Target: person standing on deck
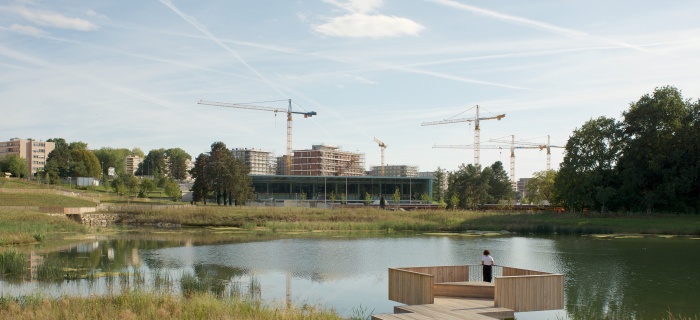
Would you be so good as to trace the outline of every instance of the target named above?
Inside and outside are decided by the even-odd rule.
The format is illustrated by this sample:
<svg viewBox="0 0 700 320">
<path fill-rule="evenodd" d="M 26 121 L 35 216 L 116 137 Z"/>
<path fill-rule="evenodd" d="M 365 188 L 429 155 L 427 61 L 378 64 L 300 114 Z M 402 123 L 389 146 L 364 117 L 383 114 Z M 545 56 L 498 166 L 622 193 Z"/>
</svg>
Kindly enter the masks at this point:
<svg viewBox="0 0 700 320">
<path fill-rule="evenodd" d="M 495 265 L 494 259 L 490 256 L 490 251 L 488 250 L 484 250 L 483 255 L 481 258 L 481 262 L 483 271 L 483 281 L 486 282 L 491 282 L 492 280 L 492 266 Z"/>
</svg>

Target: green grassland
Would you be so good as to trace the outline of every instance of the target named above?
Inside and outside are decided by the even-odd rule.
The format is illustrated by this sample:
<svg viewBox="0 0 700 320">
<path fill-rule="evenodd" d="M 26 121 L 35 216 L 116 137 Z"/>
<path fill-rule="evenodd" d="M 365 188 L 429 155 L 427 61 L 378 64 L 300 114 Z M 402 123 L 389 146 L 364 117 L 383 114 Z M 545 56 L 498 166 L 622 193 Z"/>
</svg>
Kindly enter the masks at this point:
<svg viewBox="0 0 700 320">
<path fill-rule="evenodd" d="M 461 232 L 469 230 L 492 231 L 504 230 L 520 234 L 590 234 L 625 233 L 687 235 L 700 235 L 700 216 L 692 215 L 657 215 L 641 214 L 615 215 L 560 213 L 534 213 L 450 210 L 432 211 L 394 211 L 371 208 L 349 209 L 284 208 L 272 207 L 234 207 L 198 206 L 140 212 L 133 212 L 129 218 L 135 223 L 152 224 L 160 222 L 190 226 L 208 226 L 233 227 L 247 229 L 265 229 L 273 231 L 288 230 L 372 231 Z"/>
<path fill-rule="evenodd" d="M 333 311 L 308 306 L 301 308 L 293 308 L 289 309 L 263 305 L 259 302 L 242 299 L 221 298 L 211 294 L 199 294 L 188 297 L 154 293 L 129 292 L 122 294 L 101 296 L 79 297 L 63 297 L 55 299 L 47 299 L 39 297 L 5 298 L 0 296 L 0 319 L 123 319 L 127 320 L 136 319 L 218 319 L 225 320 L 230 319 L 253 320 L 273 319 L 286 320 L 308 319 L 309 320 L 342 319 Z"/>
<path fill-rule="evenodd" d="M 37 193 L 27 194 L 4 193 L 0 193 L 0 206 L 27 206 L 50 207 L 93 207 L 97 204 L 92 201 L 78 198 L 52 194 Z"/>
<path fill-rule="evenodd" d="M 0 246 L 7 245 L 16 245 L 47 241 L 85 233 L 86 229 L 83 225 L 77 222 L 70 220 L 64 216 L 55 216 L 42 213 L 26 211 L 4 210 L 0 209 Z"/>
</svg>

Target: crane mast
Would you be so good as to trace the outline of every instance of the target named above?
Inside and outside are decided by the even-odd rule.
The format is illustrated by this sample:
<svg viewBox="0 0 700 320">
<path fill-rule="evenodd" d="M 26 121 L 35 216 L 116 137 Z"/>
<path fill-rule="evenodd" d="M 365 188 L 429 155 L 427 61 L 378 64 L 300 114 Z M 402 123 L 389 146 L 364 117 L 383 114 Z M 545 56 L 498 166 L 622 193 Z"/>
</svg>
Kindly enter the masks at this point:
<svg viewBox="0 0 700 320">
<path fill-rule="evenodd" d="M 291 175 L 292 159 L 292 114 L 302 114 L 305 118 L 317 115 L 315 111 L 302 112 L 294 111 L 292 109 L 292 100 L 288 98 L 288 108 L 286 109 L 255 105 L 255 103 L 230 103 L 200 100 L 197 104 L 204 105 L 234 108 L 243 109 L 265 111 L 278 113 L 287 112 L 287 134 L 286 157 L 287 155 L 286 164 L 286 174 Z M 284 100 L 279 100 L 275 101 L 268 101 L 271 102 L 275 102 L 286 101 Z"/>
<path fill-rule="evenodd" d="M 547 171 L 551 170 L 551 148 L 565 148 L 560 146 L 551 145 L 550 140 L 550 135 L 547 135 L 547 143 L 545 144 L 528 141 L 525 140 L 515 141 L 513 143 L 520 146 L 524 146 L 542 149 L 546 149 L 547 151 L 546 167 Z M 502 143 L 505 141 L 498 139 L 491 139 L 488 141 L 493 142 Z"/>
<path fill-rule="evenodd" d="M 455 123 L 462 122 L 474 122 L 475 126 L 474 135 L 474 142 L 473 146 L 474 152 L 474 164 L 479 166 L 480 162 L 480 152 L 481 148 L 480 143 L 480 121 L 485 120 L 500 120 L 505 117 L 505 114 L 502 114 L 491 117 L 479 117 L 479 105 L 476 105 L 476 116 L 474 117 L 453 119 L 447 119 L 439 121 L 424 122 L 420 124 L 423 126 L 434 125 Z"/>
<path fill-rule="evenodd" d="M 541 149 L 545 146 L 516 146 L 515 143 L 514 135 L 511 135 L 510 148 L 510 168 L 509 177 L 511 184 L 512 191 L 516 191 L 517 185 L 515 178 L 515 149 Z M 464 149 L 474 149 L 477 147 L 474 145 L 434 145 L 433 148 L 441 148 Z M 479 148 L 488 149 L 495 149 L 502 150 L 504 146 L 498 145 L 484 145 Z M 489 142 L 496 142 L 505 143 L 505 140 L 495 139 L 490 139 Z"/>
<path fill-rule="evenodd" d="M 385 169 L 384 152 L 387 146 L 386 144 L 375 137 L 373 140 L 377 143 L 381 150 L 381 175 L 384 176 L 385 174 Z"/>
</svg>

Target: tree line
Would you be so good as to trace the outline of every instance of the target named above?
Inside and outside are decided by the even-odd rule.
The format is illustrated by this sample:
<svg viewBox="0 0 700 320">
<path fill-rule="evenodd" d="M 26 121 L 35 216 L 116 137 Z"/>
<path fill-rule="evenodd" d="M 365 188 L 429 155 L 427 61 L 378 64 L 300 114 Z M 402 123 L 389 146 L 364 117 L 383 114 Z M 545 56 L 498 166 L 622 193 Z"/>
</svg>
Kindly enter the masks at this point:
<svg viewBox="0 0 700 320">
<path fill-rule="evenodd" d="M 671 86 L 656 88 L 653 93 L 644 95 L 637 101 L 630 104 L 629 109 L 623 112 L 621 120 L 604 117 L 589 120 L 574 130 L 565 147 L 565 156 L 558 172 L 543 172 L 536 174 L 528 184 L 529 190 L 536 199 L 546 198 L 573 211 L 588 209 L 598 211 L 700 213 L 700 100 L 693 101 L 684 98 L 679 90 Z"/>
</svg>

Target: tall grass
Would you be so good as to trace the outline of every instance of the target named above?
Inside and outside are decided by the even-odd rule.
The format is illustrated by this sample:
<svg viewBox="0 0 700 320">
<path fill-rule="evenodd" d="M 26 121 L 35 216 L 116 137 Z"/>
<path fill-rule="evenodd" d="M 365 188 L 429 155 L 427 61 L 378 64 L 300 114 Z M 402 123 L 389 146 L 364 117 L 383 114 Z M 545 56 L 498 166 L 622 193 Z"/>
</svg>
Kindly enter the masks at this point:
<svg viewBox="0 0 700 320">
<path fill-rule="evenodd" d="M 167 294 L 137 292 L 101 296 L 93 296 L 85 298 L 73 297 L 63 297 L 55 299 L 42 298 L 41 296 L 33 296 L 14 298 L 0 297 L 0 319 L 137 319 L 236 319 L 249 320 L 275 319 L 286 320 L 307 319 L 311 320 L 332 319 L 343 319 L 332 311 L 321 308 L 307 307 L 300 309 L 293 308 L 289 309 L 266 306 L 254 301 L 234 298 L 221 298 L 211 294 L 194 294 L 188 297 L 178 296 Z"/>
<path fill-rule="evenodd" d="M 693 235 L 700 235 L 700 215 L 615 215 L 559 213 L 534 213 L 486 211 L 394 211 L 371 208 L 345 208 L 327 209 L 307 208 L 199 206 L 156 210 L 131 211 L 129 219 L 137 223 L 147 223 L 151 224 L 161 222 L 190 226 L 233 227 L 248 230 L 277 232 L 284 231 L 374 231 L 457 232 L 469 230 L 481 230 L 485 231 L 504 230 L 520 234 L 584 234 L 635 233 Z"/>
<path fill-rule="evenodd" d="M 63 216 L 52 216 L 42 213 L 28 211 L 0 210 L 0 242 L 0 246 L 5 245 L 13 245 L 26 244 L 38 242 L 43 242 L 54 239 L 60 234 L 63 236 L 70 234 L 77 234 L 87 232 L 87 228 L 81 224 L 71 220 Z"/>
</svg>

